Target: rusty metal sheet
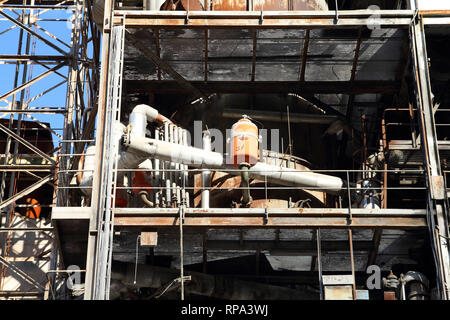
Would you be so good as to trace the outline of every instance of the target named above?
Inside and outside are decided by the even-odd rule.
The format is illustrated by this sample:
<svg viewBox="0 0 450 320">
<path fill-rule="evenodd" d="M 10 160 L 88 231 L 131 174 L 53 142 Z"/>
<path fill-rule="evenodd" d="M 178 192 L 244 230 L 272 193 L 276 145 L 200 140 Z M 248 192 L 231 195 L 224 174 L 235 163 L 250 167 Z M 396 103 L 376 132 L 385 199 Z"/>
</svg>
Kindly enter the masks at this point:
<svg viewBox="0 0 450 320">
<path fill-rule="evenodd" d="M 352 285 L 354 281 L 354 279 L 352 275 L 323 275 L 322 278 L 323 285 Z"/>
<path fill-rule="evenodd" d="M 212 5 L 212 10 L 215 11 L 246 11 L 247 9 L 247 0 L 213 0 L 211 1 Z"/>
<path fill-rule="evenodd" d="M 328 6 L 325 0 L 253 0 L 253 7 L 249 7 L 246 0 L 212 0 L 212 10 L 219 11 L 282 11 L 305 10 L 328 10 Z"/>
<path fill-rule="evenodd" d="M 445 198 L 445 185 L 443 176 L 431 176 L 431 195 L 433 199 L 438 200 L 444 200 Z"/>
<path fill-rule="evenodd" d="M 344 285 L 342 286 L 325 286 L 324 289 L 325 296 L 325 300 L 353 300 L 353 296 L 352 287 L 351 285 Z"/>
<path fill-rule="evenodd" d="M 395 293 L 396 292 L 389 291 L 385 291 L 384 294 L 384 300 L 396 300 Z"/>
<path fill-rule="evenodd" d="M 153 247 L 157 246 L 158 240 L 158 233 L 156 232 L 141 232 L 141 236 L 140 241 L 141 246 L 149 246 Z"/>
</svg>

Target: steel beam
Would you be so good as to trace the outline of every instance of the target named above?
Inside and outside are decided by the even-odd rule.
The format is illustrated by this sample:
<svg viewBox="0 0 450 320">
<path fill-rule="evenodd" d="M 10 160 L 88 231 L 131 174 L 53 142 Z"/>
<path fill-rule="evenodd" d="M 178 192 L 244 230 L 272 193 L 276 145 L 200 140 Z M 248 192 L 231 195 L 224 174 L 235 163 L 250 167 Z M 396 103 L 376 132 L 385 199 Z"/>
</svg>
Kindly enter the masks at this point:
<svg viewBox="0 0 450 320">
<path fill-rule="evenodd" d="M 243 241 L 235 240 L 206 240 L 206 250 L 220 250 L 243 251 L 251 251 L 256 250 L 277 252 L 277 254 L 289 253 L 297 255 L 305 255 L 309 256 L 318 254 L 315 241 L 308 240 L 298 241 L 282 241 L 260 240 L 247 240 Z M 348 251 L 349 247 L 348 241 L 339 241 L 321 241 L 322 251 L 327 252 Z M 354 251 L 368 251 L 372 249 L 373 245 L 371 241 L 355 241 L 354 246 Z"/>
<path fill-rule="evenodd" d="M 336 23 L 334 11 L 191 11 L 187 12 L 177 11 L 159 11 L 115 10 L 114 23 L 118 23 L 124 16 L 126 27 L 143 28 L 148 27 L 181 28 L 222 28 L 226 27 L 233 28 L 291 28 L 300 29 L 304 28 L 308 29 L 315 28 L 350 28 L 361 27 L 369 25 L 373 17 L 374 12 L 367 10 L 351 10 L 339 12 L 339 19 Z M 381 10 L 376 12 L 379 14 L 379 22 L 381 27 L 397 28 L 401 27 L 406 28 L 409 24 L 414 14 L 413 10 Z M 447 15 L 443 15 L 442 18 L 447 18 Z"/>
<path fill-rule="evenodd" d="M 303 94 L 349 94 L 382 93 L 391 94 L 399 91 L 401 83 L 396 81 L 373 81 L 357 80 L 352 83 L 348 81 L 304 81 L 306 82 L 293 81 L 209 81 L 205 83 L 204 81 L 190 81 L 188 82 L 205 94 L 220 93 L 247 93 L 251 94 L 264 93 L 268 94 L 273 93 L 285 93 L 300 92 Z M 140 92 L 149 92 L 165 94 L 177 94 L 190 93 L 191 90 L 181 87 L 176 81 L 140 80 L 126 80 L 127 91 L 131 93 Z"/>
<path fill-rule="evenodd" d="M 335 11 L 191 11 L 187 12 L 177 11 L 149 11 L 127 10 L 115 10 L 114 23 L 119 23 L 124 16 L 126 27 L 143 28 L 152 28 L 156 27 L 167 28 L 269 28 L 304 29 L 322 28 L 333 29 L 365 27 L 373 23 L 373 15 L 377 14 L 377 21 L 381 28 L 407 28 L 415 14 L 415 10 L 381 10 L 377 11 L 365 10 L 347 10 L 339 11 L 339 18 L 336 22 Z M 450 11 L 420 11 L 424 18 L 424 25 L 445 26 L 450 23 Z"/>
<path fill-rule="evenodd" d="M 368 229 L 372 228 L 395 229 L 422 229 L 426 227 L 426 210 L 396 209 L 381 209 L 377 210 L 357 209 L 352 209 L 352 219 L 349 225 L 348 209 L 332 209 L 328 208 L 318 209 L 201 209 L 186 208 L 183 227 L 228 228 L 290 228 L 294 229 L 299 228 L 307 229 L 318 228 L 345 229 L 351 228 Z M 153 227 L 170 228 L 179 226 L 179 220 L 178 209 L 155 208 L 150 209 L 130 208 L 116 208 L 114 222 L 116 229 L 135 228 L 149 228 Z"/>
<path fill-rule="evenodd" d="M 31 171 L 36 172 L 51 172 L 56 167 L 53 165 L 23 165 L 10 164 L 6 165 L 0 165 L 0 171 L 15 172 Z"/>
</svg>

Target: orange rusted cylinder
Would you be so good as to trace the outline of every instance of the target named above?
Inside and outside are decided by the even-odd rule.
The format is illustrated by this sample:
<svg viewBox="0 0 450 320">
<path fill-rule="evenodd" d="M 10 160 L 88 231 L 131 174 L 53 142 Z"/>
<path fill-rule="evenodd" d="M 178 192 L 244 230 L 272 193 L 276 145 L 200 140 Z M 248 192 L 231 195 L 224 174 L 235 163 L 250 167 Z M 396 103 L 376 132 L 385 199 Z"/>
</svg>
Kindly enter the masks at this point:
<svg viewBox="0 0 450 320">
<path fill-rule="evenodd" d="M 25 215 L 30 218 L 33 219 L 38 219 L 40 218 L 41 210 L 40 204 L 38 200 L 33 198 L 26 198 L 25 202 L 29 205 L 35 206 L 26 208 L 26 210 Z"/>
<path fill-rule="evenodd" d="M 150 186 L 152 185 L 147 182 L 146 173 L 147 175 L 150 173 L 146 172 L 140 171 L 134 171 L 134 176 L 132 180 L 133 189 L 131 190 L 137 194 L 138 194 L 142 191 L 149 193 L 151 189 L 148 189 L 152 187 Z"/>
<path fill-rule="evenodd" d="M 259 159 L 259 150 L 258 127 L 245 116 L 234 124 L 231 129 L 231 135 L 232 147 L 231 151 L 232 161 L 234 166 L 238 167 L 242 164 L 247 164 L 251 166 L 257 163 Z"/>
</svg>

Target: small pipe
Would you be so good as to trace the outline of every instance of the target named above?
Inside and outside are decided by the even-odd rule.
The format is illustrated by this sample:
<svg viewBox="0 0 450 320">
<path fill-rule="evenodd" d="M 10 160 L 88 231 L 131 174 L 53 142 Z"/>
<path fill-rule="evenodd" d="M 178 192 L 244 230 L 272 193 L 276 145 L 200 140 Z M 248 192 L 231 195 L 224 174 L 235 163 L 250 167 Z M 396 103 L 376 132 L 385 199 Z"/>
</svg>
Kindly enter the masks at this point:
<svg viewBox="0 0 450 320">
<path fill-rule="evenodd" d="M 160 170 L 159 172 L 160 166 L 160 160 L 156 158 L 154 160 L 154 168 L 155 170 L 153 175 L 156 189 L 155 188 L 154 196 L 155 206 L 158 207 L 160 206 L 161 189 L 158 188 L 161 187 L 161 183 Z M 159 137 L 160 133 L 159 128 L 155 129 L 155 139 L 159 141 Z"/>
<path fill-rule="evenodd" d="M 287 122 L 287 113 L 283 112 L 259 111 L 250 110 L 246 109 L 224 109 L 222 115 L 225 118 L 234 118 L 238 119 L 242 118 L 243 114 L 247 115 L 253 119 L 260 121 Z M 336 121 L 342 119 L 338 116 L 332 115 L 317 115 L 309 114 L 289 113 L 289 119 L 291 123 L 323 124 L 330 124 Z"/>
<path fill-rule="evenodd" d="M 188 165 L 185 164 L 184 167 L 184 171 L 183 178 L 184 180 L 183 185 L 186 186 L 188 185 Z M 183 144 L 184 146 L 188 146 L 187 135 L 188 135 L 187 130 L 183 129 L 182 128 L 183 138 Z M 186 207 L 189 208 L 189 192 L 185 190 L 185 199 Z"/>
<path fill-rule="evenodd" d="M 206 169 L 202 171 L 202 181 L 201 202 L 201 206 L 204 210 L 210 207 L 210 177 L 211 171 Z M 209 131 L 204 131 L 203 138 L 203 150 L 207 151 L 211 151 L 211 139 Z"/>
<path fill-rule="evenodd" d="M 165 182 L 166 186 L 166 206 L 170 206 L 171 200 L 171 189 L 170 172 L 165 172 L 165 176 L 166 178 Z M 169 123 L 167 122 L 165 123 L 164 124 L 164 140 L 167 144 L 169 141 Z M 169 161 L 165 161 L 164 166 L 165 169 L 170 168 L 170 163 Z M 163 159 L 166 160 L 168 159 Z"/>
<path fill-rule="evenodd" d="M 238 167 L 241 169 L 241 182 L 240 186 L 242 189 L 242 201 L 243 205 L 247 207 L 251 204 L 252 200 L 252 199 L 250 195 L 249 182 L 249 167 L 251 167 L 247 164 L 242 164 Z"/>
<path fill-rule="evenodd" d="M 176 189 L 177 189 L 176 181 L 177 171 L 177 165 L 175 162 L 171 162 L 170 165 L 171 172 L 170 170 L 171 189 L 172 199 L 173 205 L 178 201 Z M 175 135 L 175 127 L 173 124 L 169 124 L 169 135 L 170 139 L 169 140 L 172 144 L 177 145 L 177 143 Z"/>
<path fill-rule="evenodd" d="M 402 283 L 404 283 L 405 291 L 408 291 L 408 296 L 403 298 L 406 300 L 428 300 L 429 298 L 428 290 L 429 286 L 429 282 L 427 278 L 422 273 L 414 271 L 409 271 L 402 277 Z"/>
<path fill-rule="evenodd" d="M 154 203 L 149 200 L 148 197 L 148 193 L 145 191 L 141 191 L 139 194 L 142 201 L 149 207 L 154 207 Z"/>
</svg>

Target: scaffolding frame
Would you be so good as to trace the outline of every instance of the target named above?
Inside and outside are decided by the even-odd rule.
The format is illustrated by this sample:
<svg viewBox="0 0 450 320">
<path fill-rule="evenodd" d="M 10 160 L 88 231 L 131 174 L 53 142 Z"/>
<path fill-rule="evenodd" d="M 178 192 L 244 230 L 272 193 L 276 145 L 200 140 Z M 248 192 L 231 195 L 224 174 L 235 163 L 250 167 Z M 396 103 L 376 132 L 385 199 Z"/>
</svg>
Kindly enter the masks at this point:
<svg viewBox="0 0 450 320">
<path fill-rule="evenodd" d="M 68 157 L 62 160 L 57 156 L 62 153 L 70 154 L 77 150 L 83 150 L 84 146 L 80 143 L 74 146 L 72 141 L 85 139 L 93 135 L 93 126 L 89 129 L 88 123 L 93 123 L 96 107 L 95 96 L 98 84 L 98 56 L 99 48 L 98 39 L 99 33 L 93 22 L 89 0 L 62 1 L 43 1 L 36 5 L 34 0 L 25 0 L 18 3 L 11 1 L 3 1 L 0 5 L 0 18 L 11 23 L 10 27 L 3 31 L 2 35 L 15 29 L 20 29 L 17 42 L 18 46 L 17 54 L 1 54 L 0 59 L 5 65 L 15 64 L 14 82 L 11 90 L 1 94 L 0 100 L 9 103 L 7 107 L 1 107 L 0 111 L 11 115 L 7 126 L 0 125 L 0 129 L 7 137 L 5 156 L 2 160 L 2 176 L 0 198 L 1 215 L 0 226 L 1 262 L 2 276 L 7 269 L 12 271 L 20 278 L 30 281 L 41 291 L 35 292 L 18 291 L 11 292 L 0 289 L 1 296 L 18 298 L 33 297 L 42 297 L 46 299 L 56 299 L 55 293 L 58 283 L 55 273 L 47 274 L 47 282 L 42 285 L 8 260 L 9 239 L 18 233 L 44 233 L 51 237 L 53 243 L 50 254 L 50 269 L 65 269 L 59 244 L 59 237 L 56 226 L 45 227 L 37 224 L 33 227 L 11 227 L 15 208 L 22 207 L 32 208 L 32 205 L 17 205 L 16 201 L 47 184 L 54 188 L 53 206 L 67 203 L 69 194 L 64 189 L 56 190 L 57 186 L 68 182 L 66 174 L 60 172 L 74 163 L 74 157 Z M 58 147 L 48 154 L 22 137 L 23 131 L 21 123 L 26 117 L 41 130 L 49 131 Z M 19 144 L 29 149 L 31 153 L 46 160 L 47 164 L 35 165 L 23 164 L 16 162 L 22 158 L 18 150 Z M 51 106 L 39 104 L 39 98 L 67 85 L 65 98 Z M 36 118 L 40 115 L 56 115 L 64 117 L 63 128 L 59 129 L 48 126 Z M 14 181 L 21 180 L 20 173 L 38 180 L 23 190 L 12 188 Z M 59 38 L 43 24 L 49 24 L 55 28 L 66 23 L 68 40 Z M 47 71 L 33 77 L 32 69 L 34 65 L 42 67 Z M 42 88 L 41 82 L 50 75 L 59 75 L 58 80 L 53 79 Z M 58 54 L 35 54 L 35 50 L 47 52 L 50 48 Z M 59 12 L 59 18 L 47 18 L 46 14 L 54 14 Z M 39 93 L 32 97 L 29 96 L 30 88 Z M 6 192 L 8 180 L 10 184 L 8 195 Z"/>
</svg>

